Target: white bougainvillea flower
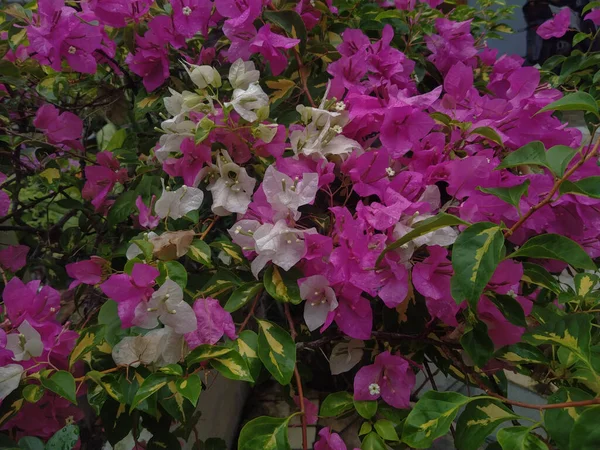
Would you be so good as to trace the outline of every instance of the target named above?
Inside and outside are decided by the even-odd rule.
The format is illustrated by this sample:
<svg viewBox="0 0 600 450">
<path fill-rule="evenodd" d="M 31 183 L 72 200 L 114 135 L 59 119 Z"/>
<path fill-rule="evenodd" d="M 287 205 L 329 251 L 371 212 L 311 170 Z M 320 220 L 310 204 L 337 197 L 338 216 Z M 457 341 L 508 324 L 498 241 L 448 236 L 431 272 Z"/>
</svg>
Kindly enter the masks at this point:
<svg viewBox="0 0 600 450">
<path fill-rule="evenodd" d="M 253 122 L 259 119 L 255 111 L 268 105 L 269 101 L 268 95 L 266 94 L 258 83 L 253 83 L 249 85 L 247 89 L 236 89 L 234 90 L 231 102 L 225 103 L 225 107 L 232 106 L 237 113 L 244 119 L 249 122 Z"/>
<path fill-rule="evenodd" d="M 44 347 L 40 333 L 32 327 L 28 321 L 25 319 L 17 329 L 18 333 L 12 333 L 7 335 L 6 349 L 12 351 L 14 355 L 13 358 L 14 361 L 26 361 L 34 357 L 38 357 L 43 353 Z"/>
<path fill-rule="evenodd" d="M 133 323 L 141 328 L 152 329 L 157 327 L 159 318 L 164 325 L 171 327 L 177 334 L 183 334 L 191 332 L 195 330 L 197 326 L 192 307 L 183 300 L 183 292 L 180 286 L 171 279 L 167 279 L 159 289 L 153 294 L 148 302 L 140 302 L 136 308 Z"/>
<path fill-rule="evenodd" d="M 274 220 L 291 217 L 295 220 L 299 219 L 301 214 L 298 210 L 300 206 L 308 204 L 313 201 L 318 190 L 318 173 L 304 173 L 301 181 L 297 176 L 294 180 L 287 175 L 278 171 L 271 165 L 266 170 L 262 185 L 264 191 L 267 199 L 275 212 Z"/>
<path fill-rule="evenodd" d="M 183 186 L 175 191 L 166 190 L 163 179 L 163 191 L 161 197 L 155 204 L 155 213 L 162 219 L 169 217 L 173 219 L 178 219 L 190 212 L 196 210 L 201 206 L 204 196 L 202 190 L 193 187 Z"/>
<path fill-rule="evenodd" d="M 234 62 L 230 68 L 228 78 L 233 88 L 238 89 L 247 90 L 251 84 L 259 82 L 260 72 L 254 68 L 256 67 L 252 61 L 244 61 L 240 58 Z"/>
<path fill-rule="evenodd" d="M 210 180 L 207 189 L 212 192 L 213 202 L 211 209 L 216 214 L 220 216 L 225 216 L 234 213 L 244 214 L 247 211 L 256 182 L 256 180 L 248 175 L 245 169 L 234 163 L 229 156 L 227 152 L 223 151 L 221 155 L 217 160 L 218 173 L 218 177 L 213 176 Z"/>
<path fill-rule="evenodd" d="M 124 366 L 138 367 L 141 364 L 146 365 L 155 364 L 160 367 L 180 361 L 183 356 L 184 338 L 169 327 L 165 326 L 164 328 L 153 330 L 142 336 L 132 336 L 126 337 L 114 346 L 112 353 L 113 359 L 117 365 Z"/>
<path fill-rule="evenodd" d="M 329 313 L 337 308 L 338 304 L 334 290 L 330 287 L 329 282 L 323 275 L 314 275 L 304 279 L 299 286 L 301 299 L 306 300 L 304 310 L 304 319 L 310 331 L 313 331 L 324 324 Z"/>
<path fill-rule="evenodd" d="M 331 126 L 329 117 L 322 128 L 317 127 L 314 123 L 309 124 L 304 130 L 296 130 L 291 133 L 290 142 L 293 150 L 296 155 L 302 154 L 315 159 L 321 159 L 330 156 L 336 156 L 343 159 L 348 155 L 356 151 L 361 152 L 362 148 L 359 143 L 340 134 L 343 128 L 339 125 Z"/>
<path fill-rule="evenodd" d="M 337 344 L 333 347 L 329 362 L 332 375 L 336 375 L 347 372 L 360 362 L 364 353 L 364 349 L 365 345 L 363 341 L 355 339 L 353 339 L 348 342 L 342 342 Z"/>
<path fill-rule="evenodd" d="M 228 231 L 234 243 L 240 246 L 243 250 L 250 251 L 255 250 L 254 232 L 261 226 L 260 221 L 244 219 L 239 221 L 232 227 Z"/>
<path fill-rule="evenodd" d="M 258 274 L 263 267 L 270 261 L 287 271 L 300 261 L 306 252 L 304 237 L 305 233 L 316 233 L 316 229 L 301 230 L 288 227 L 285 220 L 278 220 L 275 225 L 269 224 L 263 224 L 254 232 L 255 248 L 257 256 L 251 263 L 252 272 L 258 279 Z"/>
<path fill-rule="evenodd" d="M 161 128 L 166 132 L 159 138 L 159 146 L 154 152 L 157 159 L 162 163 L 172 154 L 181 154 L 180 146 L 184 139 L 194 136 L 196 125 L 193 121 L 187 120 L 184 113 L 181 113 L 170 119 L 166 120 L 161 123 Z"/>
<path fill-rule="evenodd" d="M 217 88 L 222 84 L 219 72 L 211 66 L 205 65 L 197 66 L 199 65 L 190 64 L 184 61 L 184 67 L 190 78 L 199 89 L 205 89 L 209 86 Z"/>
<path fill-rule="evenodd" d="M 169 89 L 171 96 L 164 98 L 164 103 L 168 113 L 172 116 L 178 116 L 182 112 L 183 104 L 183 98 L 182 94 L 176 91 L 169 87 Z"/>
<path fill-rule="evenodd" d="M 7 365 L 0 367 L 0 401 L 5 398 L 18 387 L 20 382 L 21 376 L 24 370 L 22 366 L 18 364 L 7 364 Z"/>
</svg>

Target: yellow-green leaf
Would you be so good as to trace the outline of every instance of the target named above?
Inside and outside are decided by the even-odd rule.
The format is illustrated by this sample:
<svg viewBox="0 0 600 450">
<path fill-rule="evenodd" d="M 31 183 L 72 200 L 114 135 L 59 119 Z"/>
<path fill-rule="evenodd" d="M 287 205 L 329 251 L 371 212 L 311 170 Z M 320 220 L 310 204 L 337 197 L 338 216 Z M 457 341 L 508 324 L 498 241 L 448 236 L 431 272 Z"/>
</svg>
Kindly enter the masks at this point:
<svg viewBox="0 0 600 450">
<path fill-rule="evenodd" d="M 296 361 L 296 347 L 294 342 L 288 332 L 274 323 L 263 320 L 258 320 L 259 327 L 258 344 L 258 355 L 263 364 L 267 369 L 280 384 L 285 385 L 290 382 L 293 374 Z"/>
<path fill-rule="evenodd" d="M 297 280 L 303 277 L 303 274 L 298 270 L 293 268 L 286 272 L 274 265 L 271 265 L 265 272 L 263 281 L 266 290 L 276 300 L 286 303 L 298 304 L 302 302 Z"/>
</svg>

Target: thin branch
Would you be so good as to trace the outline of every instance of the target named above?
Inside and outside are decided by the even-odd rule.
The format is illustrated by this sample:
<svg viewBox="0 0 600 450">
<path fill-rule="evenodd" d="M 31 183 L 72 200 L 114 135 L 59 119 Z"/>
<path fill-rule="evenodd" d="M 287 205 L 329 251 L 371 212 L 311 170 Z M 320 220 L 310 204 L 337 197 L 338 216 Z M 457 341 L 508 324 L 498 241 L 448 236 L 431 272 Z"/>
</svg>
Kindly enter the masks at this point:
<svg viewBox="0 0 600 450">
<path fill-rule="evenodd" d="M 256 296 L 253 302 L 250 310 L 246 317 L 240 326 L 238 333 L 238 334 L 242 332 L 246 326 L 250 319 L 250 318 L 254 316 L 254 312 L 260 297 L 261 297 L 262 292 L 259 292 Z"/>
</svg>

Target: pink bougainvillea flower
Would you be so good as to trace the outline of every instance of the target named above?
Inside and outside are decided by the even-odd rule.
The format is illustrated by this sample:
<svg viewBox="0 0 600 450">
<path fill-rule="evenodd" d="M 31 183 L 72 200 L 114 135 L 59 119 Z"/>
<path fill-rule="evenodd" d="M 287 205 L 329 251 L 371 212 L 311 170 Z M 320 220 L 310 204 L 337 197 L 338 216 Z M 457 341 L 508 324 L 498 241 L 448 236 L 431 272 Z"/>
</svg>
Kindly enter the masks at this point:
<svg viewBox="0 0 600 450">
<path fill-rule="evenodd" d="M 114 28 L 121 28 L 126 26 L 128 20 L 132 20 L 136 22 L 149 11 L 151 5 L 154 3 L 153 0 L 88 0 L 87 7 L 94 12 L 95 16 L 104 24 Z"/>
<path fill-rule="evenodd" d="M 48 286 L 41 287 L 41 283 L 38 279 L 25 284 L 18 278 L 14 276 L 7 284 L 2 295 L 7 314 L 12 323 L 13 327 L 19 326 L 25 318 L 37 322 L 42 322 L 55 315 L 60 306 L 60 294 L 54 289 Z"/>
<path fill-rule="evenodd" d="M 422 112 L 411 107 L 406 106 L 392 108 L 387 111 L 382 125 L 380 138 L 383 144 L 388 150 L 391 156 L 395 158 L 402 156 L 431 131 L 435 122 L 429 115 Z"/>
<path fill-rule="evenodd" d="M 327 427 L 320 430 L 318 434 L 320 439 L 314 444 L 314 450 L 347 450 L 346 446 L 339 434 L 333 432 Z"/>
<path fill-rule="evenodd" d="M 61 71 L 61 64 L 64 59 L 74 71 L 85 73 L 95 73 L 97 66 L 96 60 L 93 53 L 102 47 L 102 36 L 101 27 L 92 24 L 84 19 L 79 12 L 72 8 L 64 6 L 64 0 L 55 1 L 48 0 L 40 2 L 38 13 L 35 17 L 33 23 L 26 28 L 30 44 L 30 54 L 42 64 L 50 66 L 57 71 Z"/>
<path fill-rule="evenodd" d="M 308 425 L 315 425 L 318 420 L 318 406 L 314 403 L 306 398 L 304 398 L 304 407 L 306 419 Z M 300 396 L 294 396 L 293 399 L 294 403 L 300 408 Z"/>
<path fill-rule="evenodd" d="M 362 367 L 357 373 L 354 380 L 354 396 L 355 400 L 362 401 L 375 400 L 380 397 L 391 406 L 398 408 L 408 408 L 410 404 L 410 394 L 416 380 L 415 375 L 410 366 L 407 360 L 399 356 L 395 356 L 386 351 L 376 356 L 374 364 Z"/>
<path fill-rule="evenodd" d="M 537 34 L 544 39 L 549 39 L 553 37 L 559 38 L 565 35 L 569 27 L 571 19 L 571 12 L 570 8 L 565 7 L 557 14 L 553 18 L 548 20 L 537 28 Z"/>
<path fill-rule="evenodd" d="M 271 32 L 270 25 L 267 24 L 260 28 L 256 36 L 250 46 L 250 50 L 254 52 L 259 52 L 266 59 L 270 62 L 272 74 L 276 76 L 282 73 L 287 66 L 288 58 L 284 52 L 285 49 L 290 49 L 300 43 L 300 39 L 293 39 Z"/>
<path fill-rule="evenodd" d="M 460 309 L 452 297 L 450 287 L 450 280 L 453 273 L 451 262 L 447 258 L 448 251 L 444 248 L 439 246 L 430 246 L 428 249 L 430 256 L 426 258 L 423 262 L 415 264 L 412 271 L 412 279 L 415 289 L 425 297 L 427 307 L 432 317 L 438 318 L 448 325 L 454 326 L 458 326 L 456 315 Z"/>
<path fill-rule="evenodd" d="M 428 58 L 442 73 L 446 73 L 455 63 L 461 61 L 467 65 L 477 54 L 477 50 L 474 45 L 476 41 L 470 31 L 471 20 L 460 22 L 455 22 L 444 18 L 440 18 L 436 20 L 436 29 L 439 34 L 433 34 L 426 37 L 425 41 L 428 48 L 433 54 Z"/>
<path fill-rule="evenodd" d="M 26 263 L 26 257 L 29 251 L 29 247 L 22 245 L 15 245 L 13 246 L 9 246 L 1 250 L 0 251 L 0 264 L 4 269 L 14 273 L 24 267 Z"/>
<path fill-rule="evenodd" d="M 147 302 L 154 292 L 155 279 L 159 276 L 159 272 L 156 268 L 143 264 L 135 264 L 131 275 L 125 274 L 117 274 L 113 275 L 106 281 L 99 286 L 103 293 L 118 303 L 118 313 L 121 320 L 122 328 L 128 328 L 132 326 L 135 315 L 135 308 L 142 302 Z"/>
<path fill-rule="evenodd" d="M 87 200 L 91 201 L 97 211 L 101 210 L 105 204 L 108 195 L 117 182 L 123 183 L 127 178 L 127 170 L 124 168 L 120 168 L 120 164 L 111 152 L 103 151 L 96 155 L 98 165 L 90 166 L 85 167 L 86 182 L 82 191 L 82 197 Z"/>
<path fill-rule="evenodd" d="M 69 289 L 73 289 L 81 284 L 95 285 L 101 282 L 102 278 L 102 271 L 104 266 L 108 264 L 107 261 L 102 258 L 93 255 L 89 260 L 81 261 L 74 263 L 67 264 L 66 267 L 67 274 L 75 280 L 70 284 Z"/>
<path fill-rule="evenodd" d="M 0 217 L 4 217 L 8 213 L 11 204 L 10 197 L 7 192 L 3 191 L 5 190 L 0 190 Z M 0 184 L 4 183 L 7 177 L 2 173 L 0 171 Z"/>
<path fill-rule="evenodd" d="M 164 46 L 155 44 L 145 37 L 138 36 L 136 40 L 137 46 L 134 53 L 129 53 L 126 58 L 125 62 L 133 73 L 142 77 L 144 86 L 148 92 L 155 90 L 169 77 L 169 68 L 168 51 Z"/>
<path fill-rule="evenodd" d="M 349 284 L 347 284 L 338 289 L 338 307 L 329 313 L 325 323 L 321 329 L 321 333 L 326 330 L 334 320 L 341 331 L 352 338 L 366 340 L 370 338 L 373 324 L 373 315 L 371 306 L 369 301 L 361 295 L 361 290 Z"/>
<path fill-rule="evenodd" d="M 37 112 L 33 124 L 43 131 L 49 142 L 53 144 L 64 145 L 68 147 L 83 150 L 83 146 L 80 140 L 83 132 L 83 122 L 79 117 L 70 112 L 59 113 L 59 110 L 54 106 L 50 104 L 44 104 Z"/>
<path fill-rule="evenodd" d="M 478 317 L 488 326 L 488 333 L 496 348 L 505 346 L 515 344 L 521 341 L 521 337 L 526 330 L 525 328 L 513 324 L 508 321 L 493 302 L 483 295 L 479 301 L 477 307 Z M 533 306 L 533 302 L 519 296 L 515 297 L 522 307 L 526 316 L 530 314 Z"/>
<path fill-rule="evenodd" d="M 598 8 L 594 8 L 589 13 L 585 15 L 584 19 L 592 21 L 594 25 L 599 26 L 600 24 L 600 9 Z"/>
<path fill-rule="evenodd" d="M 210 146 L 201 143 L 196 145 L 193 138 L 185 138 L 181 143 L 179 148 L 183 156 L 177 159 L 173 158 L 167 158 L 163 164 L 163 170 L 172 176 L 179 176 L 183 177 L 185 186 L 195 187 L 198 185 L 200 172 L 203 167 L 211 163 L 211 150 Z"/>
<path fill-rule="evenodd" d="M 142 196 L 138 196 L 136 200 L 136 207 L 138 208 L 139 214 L 136 219 L 140 227 L 148 229 L 153 229 L 157 227 L 159 223 L 160 219 L 158 216 L 152 216 L 151 214 L 153 205 L 156 199 L 156 195 L 152 195 L 150 206 L 146 206 L 143 201 Z"/>
<path fill-rule="evenodd" d="M 174 25 L 180 33 L 188 37 L 193 37 L 198 31 L 205 35 L 207 31 L 213 3 L 209 0 L 171 0 L 171 5 L 173 9 L 173 17 Z"/>
<path fill-rule="evenodd" d="M 197 322 L 197 328 L 195 331 L 185 334 L 185 339 L 188 345 L 191 349 L 203 344 L 207 344 L 214 345 L 225 335 L 231 339 L 236 339 L 237 337 L 233 320 L 229 312 L 225 311 L 220 304 L 218 300 L 208 297 L 209 298 L 200 298 L 195 301 L 193 308 Z"/>
</svg>

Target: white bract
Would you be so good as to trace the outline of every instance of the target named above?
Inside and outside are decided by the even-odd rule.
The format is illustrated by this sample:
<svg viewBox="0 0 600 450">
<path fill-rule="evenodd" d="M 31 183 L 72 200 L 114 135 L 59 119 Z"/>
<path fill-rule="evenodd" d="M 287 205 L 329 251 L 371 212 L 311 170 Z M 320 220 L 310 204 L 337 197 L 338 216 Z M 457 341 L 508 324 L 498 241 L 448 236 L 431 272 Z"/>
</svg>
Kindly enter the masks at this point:
<svg viewBox="0 0 600 450">
<path fill-rule="evenodd" d="M 182 94 L 176 91 L 169 87 L 169 89 L 171 96 L 164 98 L 164 103 L 168 113 L 172 116 L 177 116 L 182 112 L 183 104 L 184 100 Z"/>
<path fill-rule="evenodd" d="M 200 66 L 186 63 L 184 63 L 184 67 L 190 78 L 199 89 L 205 89 L 209 86 L 217 88 L 222 84 L 219 72 L 211 66 L 205 65 Z"/>
<path fill-rule="evenodd" d="M 184 347 L 184 340 L 183 336 L 176 333 L 169 327 L 165 326 L 164 328 L 153 330 L 144 335 L 126 337 L 114 346 L 112 353 L 113 359 L 117 365 L 137 367 L 141 364 L 147 365 L 154 364 L 160 367 L 175 363 L 182 359 Z"/>
<path fill-rule="evenodd" d="M 163 180 L 163 191 L 160 199 L 156 202 L 155 207 L 156 214 L 162 219 L 168 217 L 174 219 L 178 219 L 190 212 L 196 210 L 201 206 L 204 196 L 202 190 L 193 187 L 183 186 L 175 191 L 170 191 L 165 189 Z"/>
<path fill-rule="evenodd" d="M 329 313 L 337 308 L 338 304 L 335 293 L 329 285 L 329 281 L 323 275 L 315 275 L 305 278 L 299 287 L 300 291 L 300 297 L 305 300 L 304 317 L 306 324 L 310 331 L 313 331 L 324 324 Z"/>
<path fill-rule="evenodd" d="M 361 361 L 364 352 L 363 350 L 365 346 L 364 341 L 353 339 L 348 342 L 342 342 L 335 345 L 332 351 L 329 361 L 332 375 L 337 375 L 348 371 Z"/>
<path fill-rule="evenodd" d="M 245 169 L 234 163 L 229 156 L 227 152 L 223 151 L 220 157 L 217 158 L 217 171 L 212 173 L 207 189 L 212 192 L 213 202 L 211 209 L 216 214 L 220 216 L 225 216 L 234 213 L 244 214 L 247 211 L 256 182 L 256 180 L 248 175 Z"/>
<path fill-rule="evenodd" d="M 24 371 L 23 367 L 18 364 L 10 364 L 0 367 L 0 401 L 5 398 L 18 387 L 20 382 L 21 376 Z"/>
<path fill-rule="evenodd" d="M 40 333 L 32 327 L 28 321 L 25 319 L 17 329 L 18 333 L 12 333 L 7 335 L 6 349 L 12 351 L 14 355 L 13 358 L 14 361 L 26 361 L 34 357 L 39 357 L 43 353 L 44 347 L 43 342 L 42 344 Z"/>
<path fill-rule="evenodd" d="M 226 107 L 232 106 L 237 113 L 244 119 L 249 122 L 253 122 L 259 119 L 255 111 L 268 105 L 269 101 L 268 95 L 264 92 L 258 83 L 251 83 L 247 89 L 236 89 L 234 90 L 231 102 L 224 103 Z"/>
<path fill-rule="evenodd" d="M 136 258 L 138 256 L 143 254 L 142 250 L 136 243 L 132 243 L 128 248 L 126 252 L 126 258 L 129 260 Z M 158 237 L 158 234 L 152 231 L 147 233 L 147 236 L 148 240 Z"/>
<path fill-rule="evenodd" d="M 314 173 L 304 173 L 301 181 L 297 176 L 294 180 L 287 175 L 278 171 L 271 165 L 266 170 L 262 185 L 264 191 L 267 199 L 275 212 L 274 220 L 291 217 L 295 220 L 300 219 L 301 213 L 297 210 L 300 206 L 308 204 L 313 201 L 318 190 L 318 174 Z"/>
<path fill-rule="evenodd" d="M 293 150 L 296 155 L 302 154 L 310 157 L 314 159 L 321 159 L 330 156 L 336 156 L 343 159 L 348 155 L 356 151 L 363 151 L 359 143 L 340 134 L 342 130 L 340 125 L 331 126 L 330 118 L 328 118 L 324 127 L 320 129 L 313 123 L 309 124 L 304 130 L 296 130 L 291 133 L 290 142 Z"/>
<path fill-rule="evenodd" d="M 244 250 L 249 251 L 255 251 L 255 246 L 254 233 L 261 225 L 259 221 L 245 219 L 237 222 L 233 227 L 228 230 L 233 242 L 238 245 Z"/>
<path fill-rule="evenodd" d="M 161 123 L 161 128 L 166 132 L 159 138 L 159 147 L 155 151 L 155 155 L 159 162 L 163 162 L 172 154 L 181 154 L 180 145 L 186 138 L 194 136 L 196 125 L 193 121 L 186 120 L 185 113 L 181 113 L 170 119 L 166 120 Z"/>
<path fill-rule="evenodd" d="M 251 263 L 252 272 L 258 279 L 258 274 L 263 267 L 270 261 L 287 271 L 300 261 L 305 254 L 306 250 L 304 240 L 304 233 L 316 233 L 316 229 L 301 230 L 288 227 L 285 220 L 279 220 L 274 224 L 262 224 L 253 234 L 257 256 Z"/>
<path fill-rule="evenodd" d="M 239 59 L 234 62 L 230 68 L 228 78 L 233 88 L 245 90 L 252 84 L 258 82 L 261 73 L 255 69 L 255 64 L 251 61 L 244 61 Z"/>
<path fill-rule="evenodd" d="M 183 300 L 183 292 L 180 286 L 172 280 L 167 279 L 164 283 L 152 296 L 148 302 L 140 302 L 136 308 L 135 313 L 134 324 L 142 328 L 148 329 L 152 329 L 158 326 L 158 318 L 163 324 L 172 328 L 177 334 L 185 334 L 196 330 L 197 326 L 196 318 L 192 307 Z"/>
</svg>

